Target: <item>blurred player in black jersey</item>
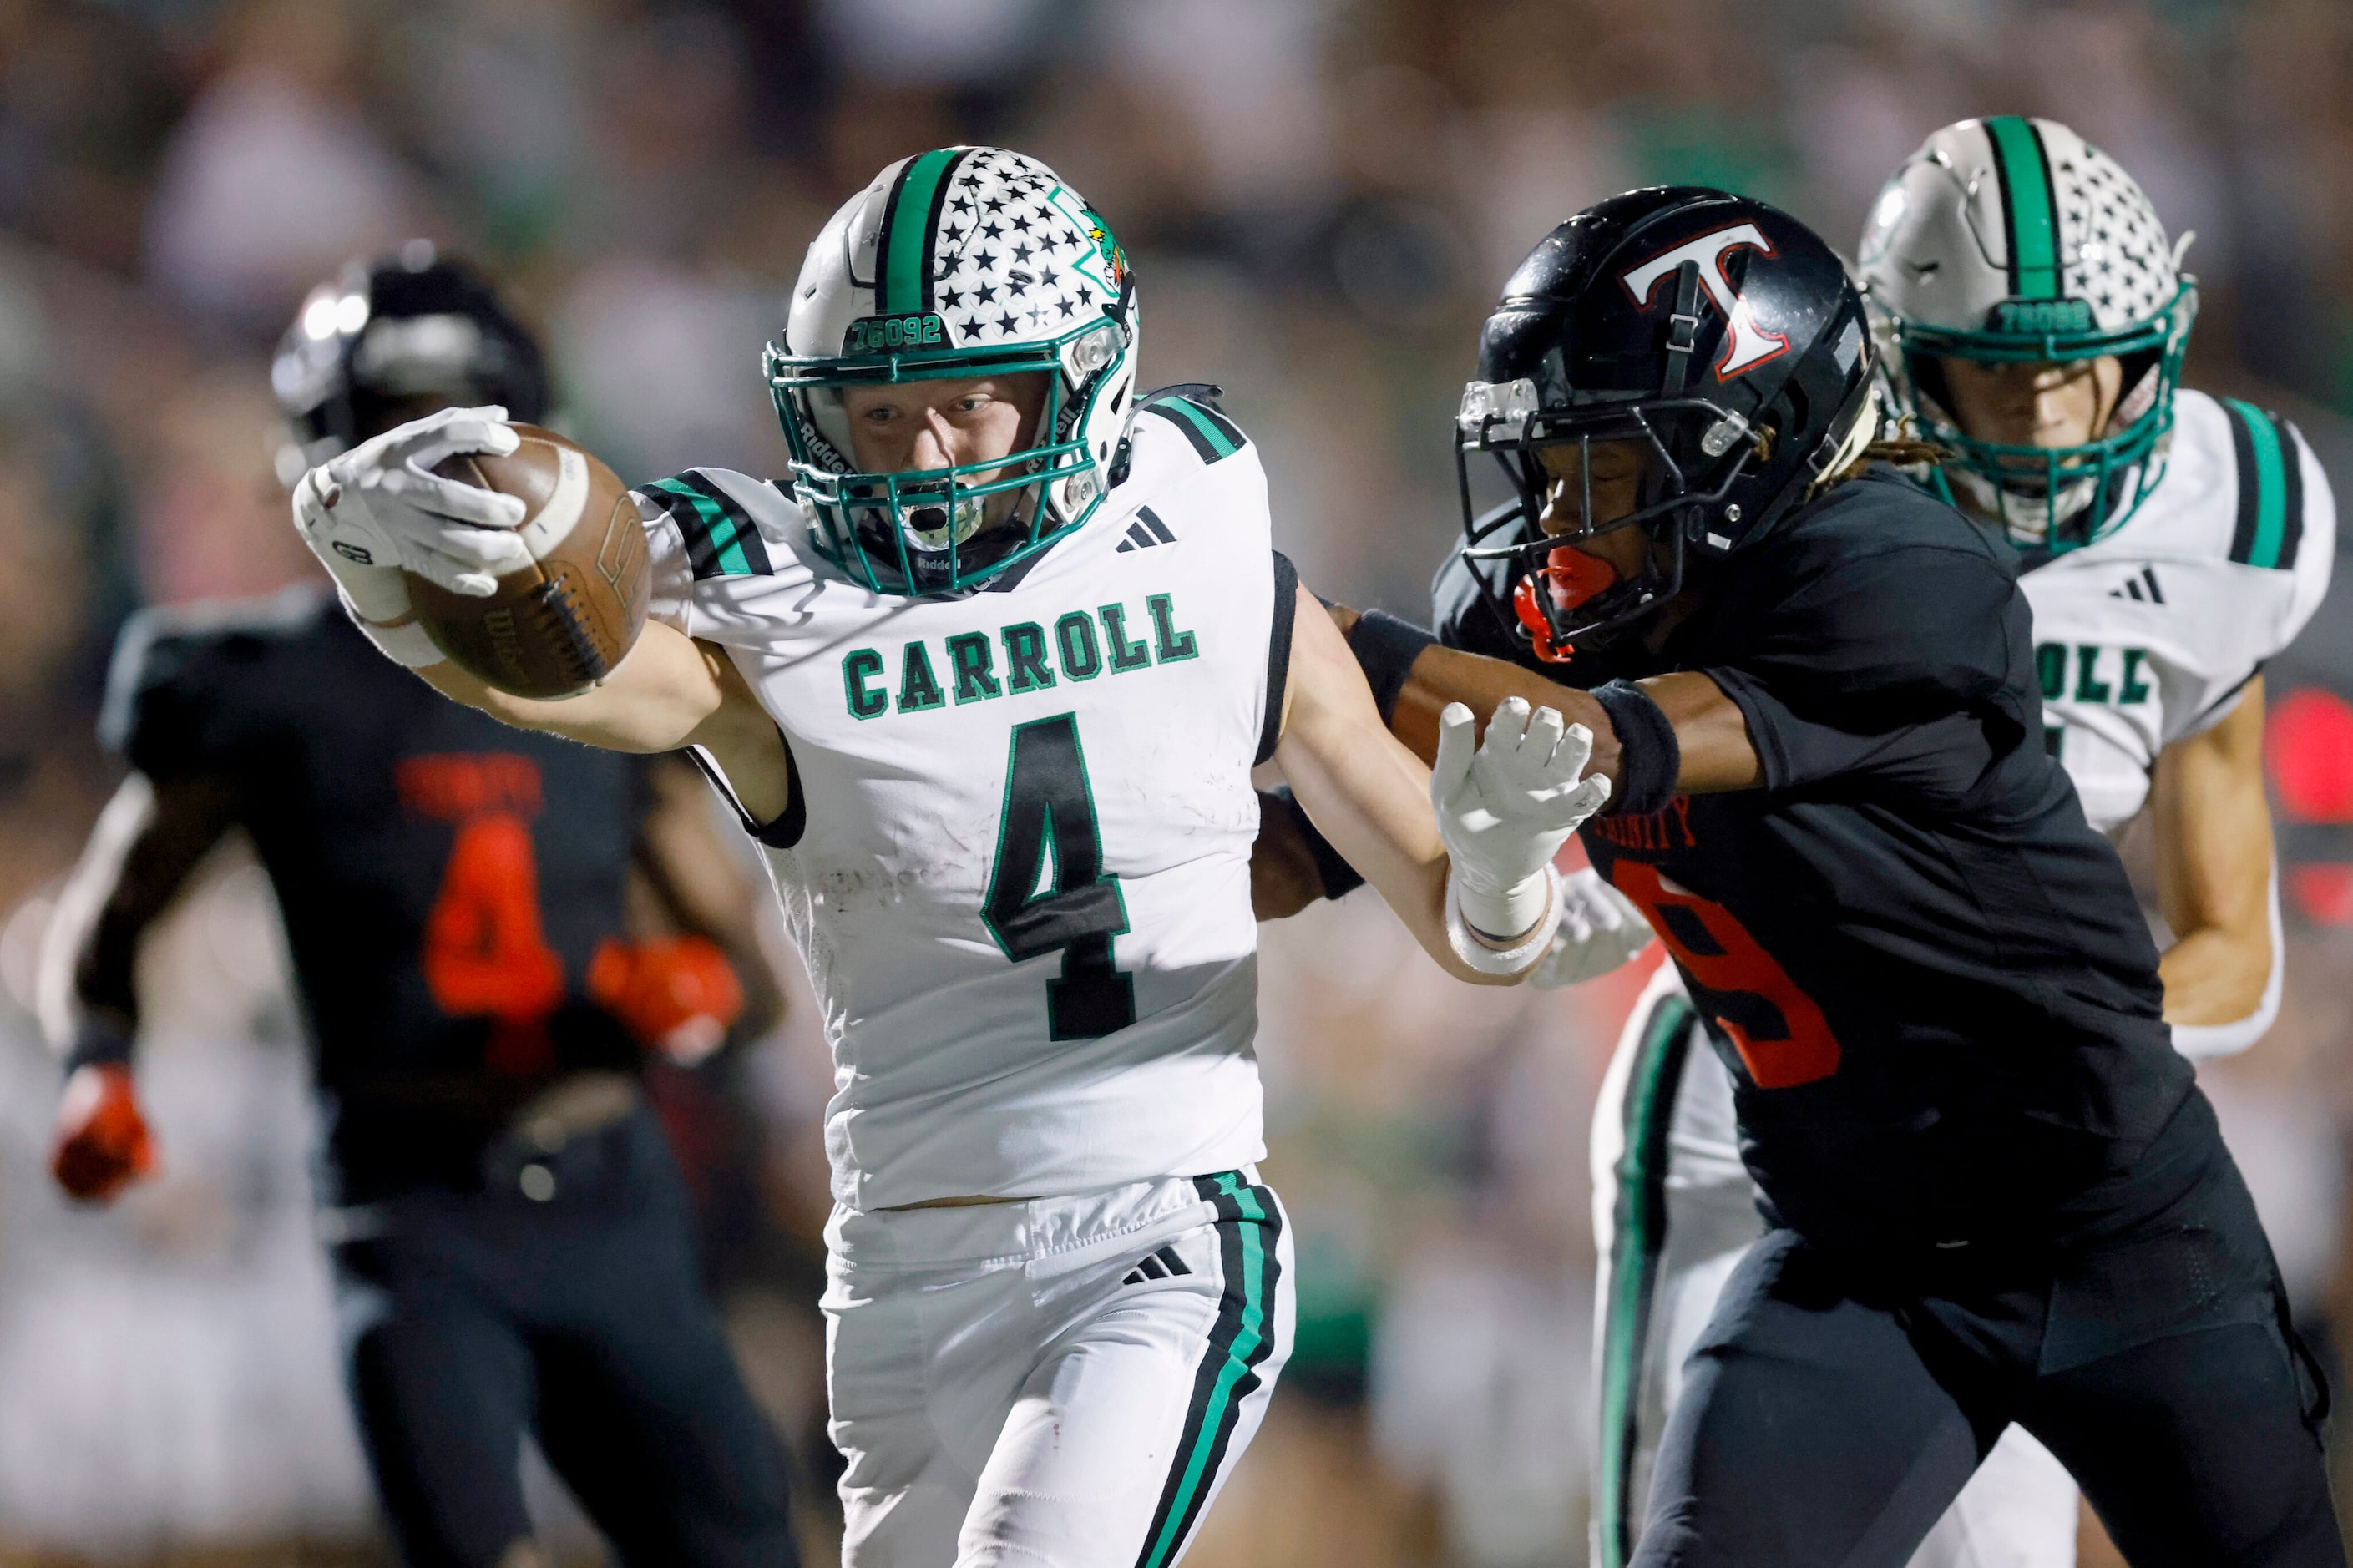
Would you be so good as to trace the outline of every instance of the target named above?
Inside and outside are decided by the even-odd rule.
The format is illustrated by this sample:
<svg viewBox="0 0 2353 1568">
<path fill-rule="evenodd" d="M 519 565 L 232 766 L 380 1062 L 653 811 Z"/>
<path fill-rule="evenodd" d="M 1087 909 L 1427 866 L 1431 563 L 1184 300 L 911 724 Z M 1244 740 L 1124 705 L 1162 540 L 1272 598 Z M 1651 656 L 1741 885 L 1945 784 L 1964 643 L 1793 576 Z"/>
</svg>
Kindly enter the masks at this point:
<svg viewBox="0 0 2353 1568">
<path fill-rule="evenodd" d="M 1390 616 L 1336 611 L 1398 732 L 1428 756 L 1446 701 L 1482 713 L 1514 693 L 1588 724 L 1617 795 L 1581 836 L 1608 891 L 1590 918 L 1630 902 L 1658 933 L 1734 1079 L 1741 1148 L 1770 1228 L 1737 1268 L 1694 1353 L 1659 1456 L 1635 1563 L 1898 1568 L 2010 1422 L 2022 1424 L 2064 1462 L 2135 1564 L 2342 1564 L 2316 1430 L 2325 1395 L 2292 1333 L 2270 1248 L 2207 1104 L 2161 1018 L 2156 952 L 2123 870 L 2042 742 L 2041 689 L 2014 557 L 1950 507 L 1868 459 L 1881 455 L 1863 310 L 1837 258 L 1812 233 L 1763 204 L 1681 187 L 1628 193 L 1562 224 L 1520 268 L 1488 322 L 1457 425 L 1468 537 L 1435 583 L 1439 638 Z M 1350 879 L 1295 812 L 1272 813 L 1257 879 L 1264 914 Z M 1471 470 L 1493 457 L 1514 499 L 1472 519 Z M 1672 1084 L 1628 1110 L 1629 1136 L 1663 1135 Z M 1638 1224 L 1660 1194 L 1628 1192 L 1619 1219 Z"/>
<path fill-rule="evenodd" d="M 102 819 L 67 898 L 51 951 L 71 964 L 76 1015 L 52 1168 L 74 1195 L 103 1202 L 154 1162 L 131 1076 L 141 939 L 226 832 L 245 829 L 277 889 L 328 1110 L 329 1211 L 353 1395 L 386 1514 L 410 1564 L 512 1568 L 543 1562 L 524 1511 L 518 1463 L 529 1430 L 627 1563 L 793 1564 L 782 1449 L 747 1394 L 698 1276 L 686 1193 L 638 1079 L 646 1049 L 707 1053 L 731 1021 L 763 1029 L 781 1005 L 751 927 L 752 893 L 709 827 L 707 787 L 677 761 L 626 757 L 514 730 L 444 700 L 375 653 L 322 585 L 253 604 L 146 612 L 125 628 L 103 722 L 134 771 Z M 295 428 L 291 471 L 438 406 L 499 403 L 534 421 L 548 401 L 539 350 L 476 275 L 417 245 L 315 290 L 281 346 L 272 381 Z"/>
</svg>

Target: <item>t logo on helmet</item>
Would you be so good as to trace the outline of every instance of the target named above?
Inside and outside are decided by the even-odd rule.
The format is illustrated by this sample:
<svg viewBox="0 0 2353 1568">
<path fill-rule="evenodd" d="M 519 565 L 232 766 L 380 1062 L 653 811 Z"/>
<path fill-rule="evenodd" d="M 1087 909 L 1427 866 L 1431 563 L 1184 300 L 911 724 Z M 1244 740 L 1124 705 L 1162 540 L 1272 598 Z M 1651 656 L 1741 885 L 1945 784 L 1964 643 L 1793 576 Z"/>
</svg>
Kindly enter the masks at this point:
<svg viewBox="0 0 2353 1568">
<path fill-rule="evenodd" d="M 1725 353 L 1714 369 L 1718 381 L 1728 379 L 1788 351 L 1788 337 L 1761 330 L 1724 270 L 1724 257 L 1733 250 L 1747 246 L 1770 256 L 1774 247 L 1755 224 L 1744 223 L 1702 236 L 1668 251 L 1625 274 L 1621 280 L 1639 308 L 1650 309 L 1659 283 L 1687 262 L 1695 264 L 1703 289 L 1725 318 L 1729 327 Z"/>
</svg>

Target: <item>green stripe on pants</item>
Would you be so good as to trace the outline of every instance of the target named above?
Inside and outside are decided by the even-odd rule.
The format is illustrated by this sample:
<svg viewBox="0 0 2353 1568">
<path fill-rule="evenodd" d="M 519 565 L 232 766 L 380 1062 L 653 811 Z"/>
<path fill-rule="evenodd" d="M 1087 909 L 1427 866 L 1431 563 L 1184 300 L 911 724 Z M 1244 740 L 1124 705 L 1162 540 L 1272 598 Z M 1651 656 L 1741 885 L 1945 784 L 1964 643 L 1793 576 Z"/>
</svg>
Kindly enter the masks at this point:
<svg viewBox="0 0 2353 1568">
<path fill-rule="evenodd" d="M 1627 1144 L 1616 1169 L 1618 1189 L 1610 1258 L 1609 1289 L 1602 1325 L 1599 1481 L 1594 1503 L 1599 1568 L 1624 1568 L 1636 1536 L 1632 1490 L 1641 1376 L 1657 1262 L 1665 1246 L 1664 1178 L 1673 1108 L 1695 1011 L 1686 997 L 1671 994 L 1660 999 L 1641 1037 L 1630 1078 L 1623 1114 Z"/>
<path fill-rule="evenodd" d="M 1271 1268 L 1266 1232 L 1273 1227 L 1273 1218 L 1238 1172 L 1214 1177 L 1216 1196 L 1233 1205 L 1218 1221 L 1229 1281 L 1238 1270 L 1243 1288 L 1240 1312 L 1213 1325 L 1208 1355 L 1219 1360 L 1205 1392 L 1198 1384 L 1187 1426 L 1192 1438 L 1158 1505 L 1136 1568 L 1164 1568 L 1173 1561 L 1199 1510 L 1213 1468 L 1232 1433 L 1238 1398 L 1255 1387 L 1256 1367 L 1271 1348 L 1270 1297 Z M 1231 1337 L 1219 1343 L 1229 1321 Z"/>
</svg>

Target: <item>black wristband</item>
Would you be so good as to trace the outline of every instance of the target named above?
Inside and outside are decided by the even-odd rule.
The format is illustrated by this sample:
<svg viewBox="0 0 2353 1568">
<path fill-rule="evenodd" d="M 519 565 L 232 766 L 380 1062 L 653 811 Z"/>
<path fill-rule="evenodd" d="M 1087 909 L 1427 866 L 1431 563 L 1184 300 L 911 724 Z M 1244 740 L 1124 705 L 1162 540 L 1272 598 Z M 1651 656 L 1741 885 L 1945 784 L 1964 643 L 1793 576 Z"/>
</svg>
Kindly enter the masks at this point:
<svg viewBox="0 0 2353 1568">
<path fill-rule="evenodd" d="M 1622 680 L 1613 680 L 1590 691 L 1609 717 L 1620 746 L 1620 773 L 1608 813 L 1642 815 L 1664 809 L 1675 794 L 1680 773 L 1680 744 L 1671 722 L 1654 700 L 1636 686 Z"/>
<path fill-rule="evenodd" d="M 1423 628 L 1377 609 L 1362 614 L 1346 635 L 1349 646 L 1367 679 L 1384 723 L 1391 722 L 1397 700 L 1421 650 L 1437 643 L 1436 637 Z"/>
<path fill-rule="evenodd" d="M 1287 810 L 1316 868 L 1324 899 L 1335 900 L 1363 885 L 1365 879 L 1319 831 L 1294 797 L 1289 784 L 1279 785 L 1271 793 Z"/>
<path fill-rule="evenodd" d="M 85 1016 L 79 1025 L 72 1046 L 67 1055 L 65 1066 L 69 1075 L 86 1066 L 128 1065 L 132 1059 L 133 1044 L 132 1035 L 95 1016 Z"/>
</svg>

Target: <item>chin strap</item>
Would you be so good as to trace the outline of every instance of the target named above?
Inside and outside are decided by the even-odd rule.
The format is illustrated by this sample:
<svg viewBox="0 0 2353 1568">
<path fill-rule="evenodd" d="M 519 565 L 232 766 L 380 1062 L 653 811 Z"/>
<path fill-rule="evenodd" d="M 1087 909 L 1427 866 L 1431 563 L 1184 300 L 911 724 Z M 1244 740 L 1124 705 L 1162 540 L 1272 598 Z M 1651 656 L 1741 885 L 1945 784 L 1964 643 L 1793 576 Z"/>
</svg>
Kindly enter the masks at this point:
<svg viewBox="0 0 2353 1568">
<path fill-rule="evenodd" d="M 1678 267 L 1675 302 L 1665 354 L 1667 361 L 1662 394 L 1669 398 L 1680 396 L 1685 388 L 1700 319 L 1697 310 L 1700 279 L 1698 263 L 1687 259 Z"/>
</svg>

